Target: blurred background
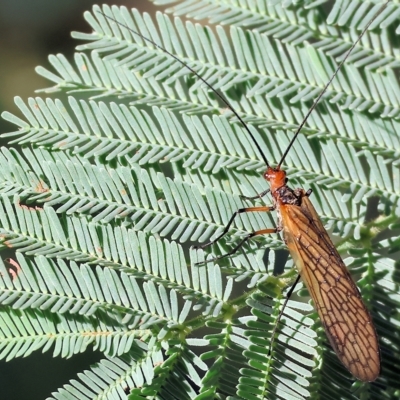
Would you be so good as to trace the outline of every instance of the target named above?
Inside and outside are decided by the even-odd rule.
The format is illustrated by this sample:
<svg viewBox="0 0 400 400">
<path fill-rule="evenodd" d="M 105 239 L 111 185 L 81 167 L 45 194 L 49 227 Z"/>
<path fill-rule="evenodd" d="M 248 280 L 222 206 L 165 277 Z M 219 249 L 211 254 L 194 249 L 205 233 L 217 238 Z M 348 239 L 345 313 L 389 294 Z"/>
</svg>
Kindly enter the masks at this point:
<svg viewBox="0 0 400 400">
<path fill-rule="evenodd" d="M 35 95 L 35 90 L 51 86 L 51 83 L 35 73 L 35 67 L 39 65 L 50 67 L 47 58 L 49 54 L 62 53 L 71 61 L 75 46 L 82 43 L 71 38 L 70 31 L 91 32 L 83 17 L 84 11 L 91 10 L 94 0 L 66 0 L 62 1 L 46 0 L 0 0 L 0 113 L 6 110 L 21 117 L 19 110 L 14 104 L 14 96 L 21 96 L 24 100 Z M 68 360 L 52 357 L 52 350 L 44 354 L 37 350 L 31 357 L 15 359 L 9 362 L 0 359 L 0 400 L 42 400 L 48 397 L 61 386 L 101 358 L 101 354 L 89 351 L 75 356 Z M 155 9 L 152 3 L 146 0 L 122 0 L 118 2 L 104 0 L 100 3 L 123 5 L 154 13 Z M 10 132 L 16 128 L 0 118 L 0 133 Z"/>
<path fill-rule="evenodd" d="M 43 78 L 35 73 L 34 68 L 39 65 L 48 66 L 47 58 L 49 54 L 64 53 L 71 61 L 75 46 L 81 43 L 71 38 L 70 31 L 82 31 L 89 32 L 89 28 L 83 17 L 84 11 L 91 10 L 93 4 L 111 4 L 124 5 L 129 8 L 134 7 L 154 14 L 155 8 L 151 2 L 146 0 L 121 0 L 117 2 L 112 0 L 107 0 L 100 3 L 93 0 L 70 0 L 57 2 L 50 0 L 37 0 L 33 2 L 28 0 L 0 0 L 0 111 L 17 112 L 13 98 L 17 95 L 25 98 L 35 95 L 34 91 L 52 85 Z"/>
</svg>

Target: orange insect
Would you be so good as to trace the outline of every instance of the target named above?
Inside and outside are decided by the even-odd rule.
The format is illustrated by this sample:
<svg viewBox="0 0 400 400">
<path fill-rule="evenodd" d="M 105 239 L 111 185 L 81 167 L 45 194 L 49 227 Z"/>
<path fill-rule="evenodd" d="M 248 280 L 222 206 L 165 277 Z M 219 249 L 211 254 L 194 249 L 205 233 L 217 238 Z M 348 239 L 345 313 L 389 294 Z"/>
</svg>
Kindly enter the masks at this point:
<svg viewBox="0 0 400 400">
<path fill-rule="evenodd" d="M 246 212 L 268 212 L 276 209 L 278 216 L 278 227 L 253 231 L 243 239 L 228 253 L 207 261 L 197 263 L 196 265 L 218 260 L 236 253 L 246 241 L 255 236 L 283 231 L 285 242 L 300 274 L 290 291 L 283 308 L 301 276 L 307 287 L 323 324 L 331 345 L 341 361 L 354 377 L 362 381 L 374 381 L 380 373 L 380 352 L 377 335 L 370 315 L 350 274 L 330 238 L 309 198 L 311 190 L 305 191 L 300 188 L 294 190 L 288 187 L 286 173 L 281 167 L 284 160 L 303 126 L 347 58 L 368 28 L 389 2 L 388 0 L 374 16 L 349 50 L 329 81 L 314 102 L 288 146 L 276 168 L 271 167 L 257 142 L 246 124 L 224 96 L 213 88 L 210 84 L 188 65 L 153 41 L 132 30 L 111 17 L 102 14 L 107 18 L 125 27 L 163 51 L 179 62 L 213 91 L 228 107 L 238 119 L 252 139 L 268 168 L 263 177 L 269 182 L 270 188 L 254 197 L 241 197 L 247 199 L 259 198 L 271 191 L 274 205 L 238 209 L 232 216 L 222 233 L 215 239 L 196 248 L 205 248 L 215 243 L 228 232 L 236 216 Z"/>
<path fill-rule="evenodd" d="M 359 291 L 339 254 L 320 220 L 314 207 L 309 199 L 310 191 L 306 192 L 302 189 L 291 190 L 286 184 L 286 172 L 278 168 L 268 168 L 264 176 L 271 186 L 271 191 L 280 222 L 283 228 L 285 240 L 291 255 L 308 290 L 313 300 L 330 342 L 340 360 L 353 376 L 362 381 L 374 381 L 380 373 L 380 352 L 376 332 L 370 315 L 362 300 Z"/>
</svg>

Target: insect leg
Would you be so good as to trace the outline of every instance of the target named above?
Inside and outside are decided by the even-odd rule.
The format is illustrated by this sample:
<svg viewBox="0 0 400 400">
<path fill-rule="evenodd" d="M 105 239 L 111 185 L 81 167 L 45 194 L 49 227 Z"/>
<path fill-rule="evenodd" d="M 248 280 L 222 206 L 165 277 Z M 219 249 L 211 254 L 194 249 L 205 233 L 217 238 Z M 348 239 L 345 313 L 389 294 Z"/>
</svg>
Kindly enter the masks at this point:
<svg viewBox="0 0 400 400">
<path fill-rule="evenodd" d="M 253 200 L 258 199 L 264 197 L 268 192 L 269 194 L 270 190 L 269 188 L 264 191 L 254 196 L 249 197 L 247 196 L 240 195 L 239 197 L 242 199 L 249 200 Z"/>
<path fill-rule="evenodd" d="M 201 262 L 195 263 L 196 266 L 199 265 L 205 264 L 209 262 L 213 262 L 232 255 L 236 253 L 248 240 L 257 235 L 259 235 L 270 234 L 279 232 L 279 228 L 269 228 L 260 230 L 251 233 L 244 237 L 232 250 L 225 254 L 214 258 L 209 260 L 206 260 Z M 268 209 L 270 207 L 253 207 L 256 208 L 266 208 Z M 219 239 L 219 238 L 212 242 L 213 243 Z"/>
<path fill-rule="evenodd" d="M 272 355 L 271 354 L 272 347 L 275 339 L 275 335 L 280 321 L 283 314 L 285 308 L 296 286 L 300 279 L 299 273 L 295 281 L 289 290 L 287 294 L 282 308 L 279 314 L 272 332 L 271 336 L 271 340 L 268 353 L 268 356 Z"/>
<path fill-rule="evenodd" d="M 229 230 L 229 229 L 233 222 L 236 216 L 242 213 L 249 212 L 269 212 L 274 210 L 276 208 L 273 206 L 259 206 L 261 207 L 257 207 L 241 208 L 234 212 L 228 223 L 221 234 L 215 239 L 209 242 L 202 245 L 197 246 L 193 246 L 193 249 L 203 249 L 215 243 L 223 237 Z"/>
</svg>

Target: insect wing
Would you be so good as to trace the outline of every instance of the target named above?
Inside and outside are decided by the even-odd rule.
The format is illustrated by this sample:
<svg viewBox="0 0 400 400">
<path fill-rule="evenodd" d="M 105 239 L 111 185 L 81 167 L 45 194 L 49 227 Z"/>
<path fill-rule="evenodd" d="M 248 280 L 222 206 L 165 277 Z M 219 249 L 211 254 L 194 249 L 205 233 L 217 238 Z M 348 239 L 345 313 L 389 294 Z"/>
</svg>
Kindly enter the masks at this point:
<svg viewBox="0 0 400 400">
<path fill-rule="evenodd" d="M 363 381 L 374 381 L 380 373 L 380 354 L 377 336 L 370 315 L 363 302 L 358 289 L 345 265 L 318 216 L 315 209 L 308 197 L 304 195 L 301 206 L 287 205 L 280 205 L 280 211 L 284 228 L 284 234 L 287 245 L 301 276 L 307 287 L 323 324 L 331 345 L 342 362 L 355 377 Z"/>
</svg>

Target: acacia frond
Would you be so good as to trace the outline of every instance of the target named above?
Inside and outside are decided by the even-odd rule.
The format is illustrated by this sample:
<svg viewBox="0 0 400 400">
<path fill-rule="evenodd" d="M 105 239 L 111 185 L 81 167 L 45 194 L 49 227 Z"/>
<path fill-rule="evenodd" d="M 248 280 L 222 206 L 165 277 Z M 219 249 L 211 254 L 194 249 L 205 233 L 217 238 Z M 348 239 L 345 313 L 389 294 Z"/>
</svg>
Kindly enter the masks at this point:
<svg viewBox="0 0 400 400">
<path fill-rule="evenodd" d="M 376 384 L 353 383 L 332 352 L 304 289 L 297 289 L 272 337 L 283 300 L 282 290 L 294 280 L 293 263 L 276 257 L 286 247 L 278 236 L 257 237 L 231 258 L 198 266 L 194 263 L 228 252 L 245 234 L 274 225 L 274 214 L 242 213 L 222 240 L 204 251 L 187 249 L 186 244 L 201 244 L 221 234 L 235 210 L 260 202 L 244 201 L 238 195 L 252 196 L 267 189 L 262 174 L 265 167 L 248 134 L 222 101 L 178 62 L 98 12 L 105 14 L 153 39 L 192 67 L 227 99 L 247 124 L 272 166 L 279 160 L 307 110 L 379 2 L 336 1 L 326 17 L 323 4 L 326 0 L 252 2 L 183 1 L 157 0 L 163 4 L 174 3 L 173 13 L 200 18 L 212 14 L 212 21 L 229 25 L 229 29 L 205 27 L 158 13 L 156 24 L 148 15 L 118 7 L 95 7 L 84 15 L 94 32 L 73 34 L 87 43 L 78 46 L 73 63 L 61 55 L 48 57 L 52 71 L 38 66 L 37 71 L 56 85 L 44 92 L 69 92 L 67 102 L 51 98 L 15 99 L 22 115 L 3 113 L 3 117 L 17 126 L 17 131 L 1 135 L 21 147 L 0 150 L 0 249 L 16 249 L 16 256 L 0 263 L 0 356 L 6 360 L 52 349 L 55 356 L 68 357 L 91 346 L 105 353 L 105 359 L 53 394 L 54 398 L 125 398 L 128 391 L 137 399 L 211 399 L 218 398 L 279 399 L 316 397 L 323 391 L 327 399 L 392 398 L 400 390 L 398 379 L 400 301 L 396 281 L 400 220 L 400 94 L 396 71 L 400 59 L 393 40 L 399 5 L 392 2 L 353 52 L 305 126 L 283 164 L 293 187 L 313 188 L 312 201 L 325 224 L 348 250 L 346 261 L 355 277 L 373 316 L 381 340 L 383 373 Z"/>
</svg>

